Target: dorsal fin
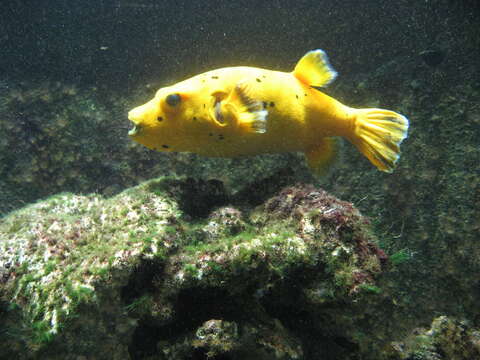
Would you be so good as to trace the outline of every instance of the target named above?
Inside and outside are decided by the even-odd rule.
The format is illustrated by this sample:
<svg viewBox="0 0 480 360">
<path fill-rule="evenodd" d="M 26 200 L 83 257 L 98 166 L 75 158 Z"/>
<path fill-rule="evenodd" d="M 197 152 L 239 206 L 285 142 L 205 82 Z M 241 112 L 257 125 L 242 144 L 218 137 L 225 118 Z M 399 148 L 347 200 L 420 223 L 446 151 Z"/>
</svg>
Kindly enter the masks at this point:
<svg viewBox="0 0 480 360">
<path fill-rule="evenodd" d="M 329 63 L 327 55 L 323 50 L 318 49 L 310 51 L 301 58 L 294 69 L 293 74 L 297 79 L 310 86 L 319 87 L 325 87 L 332 82 L 333 82 L 337 75 L 337 73 Z"/>
</svg>

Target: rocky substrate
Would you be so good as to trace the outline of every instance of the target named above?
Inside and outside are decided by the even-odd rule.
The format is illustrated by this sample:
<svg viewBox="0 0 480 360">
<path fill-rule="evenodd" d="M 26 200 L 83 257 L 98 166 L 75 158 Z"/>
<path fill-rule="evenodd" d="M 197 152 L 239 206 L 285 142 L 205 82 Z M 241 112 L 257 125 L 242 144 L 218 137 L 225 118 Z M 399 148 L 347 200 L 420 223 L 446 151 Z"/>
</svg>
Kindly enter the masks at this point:
<svg viewBox="0 0 480 360">
<path fill-rule="evenodd" d="M 2 338 L 0 358 L 31 359 L 350 359 L 367 358 L 380 352 L 389 338 L 389 331 L 381 320 L 391 301 L 377 279 L 387 266 L 387 257 L 377 245 L 367 220 L 350 203 L 339 200 L 322 190 L 306 185 L 289 186 L 267 199 L 228 194 L 219 180 L 206 181 L 180 178 L 164 178 L 146 182 L 108 199 L 95 195 L 60 194 L 13 212 L 0 221 L 0 279 Z"/>
</svg>

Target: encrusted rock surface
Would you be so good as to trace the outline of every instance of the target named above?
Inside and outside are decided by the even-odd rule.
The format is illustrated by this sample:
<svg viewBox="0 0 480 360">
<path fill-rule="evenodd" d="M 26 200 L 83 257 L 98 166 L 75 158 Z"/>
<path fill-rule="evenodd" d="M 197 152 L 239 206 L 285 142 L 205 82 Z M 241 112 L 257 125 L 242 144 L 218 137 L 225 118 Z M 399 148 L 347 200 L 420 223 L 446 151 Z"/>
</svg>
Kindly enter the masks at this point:
<svg viewBox="0 0 480 360">
<path fill-rule="evenodd" d="M 421 328 L 417 328 L 401 342 L 395 342 L 391 343 L 389 351 L 385 352 L 390 354 L 387 358 L 391 360 L 402 360 L 406 359 L 419 360 L 467 360 L 480 359 L 480 330 L 472 327 L 467 321 L 461 321 L 445 316 L 441 316 L 434 319 L 429 329 Z"/>
<path fill-rule="evenodd" d="M 387 257 L 376 245 L 367 220 L 350 203 L 341 201 L 322 190 L 304 184 L 286 188 L 257 207 L 226 194 L 221 182 L 171 178 L 150 181 L 108 199 L 95 195 L 60 194 L 11 213 L 0 222 L 1 320 L 3 331 L 0 358 L 97 359 L 276 359 L 354 359 L 382 346 L 387 332 L 381 324 L 373 321 L 381 312 L 378 304 L 386 299 L 376 280 L 387 264 Z"/>
</svg>

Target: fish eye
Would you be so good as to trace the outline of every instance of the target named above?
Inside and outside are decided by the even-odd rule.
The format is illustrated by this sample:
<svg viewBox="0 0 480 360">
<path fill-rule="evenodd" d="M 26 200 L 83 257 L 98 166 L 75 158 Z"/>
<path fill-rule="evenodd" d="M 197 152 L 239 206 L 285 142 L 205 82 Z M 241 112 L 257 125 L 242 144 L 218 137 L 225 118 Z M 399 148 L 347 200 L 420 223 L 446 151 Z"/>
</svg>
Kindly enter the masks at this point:
<svg viewBox="0 0 480 360">
<path fill-rule="evenodd" d="M 166 103 L 170 106 L 174 107 L 178 105 L 181 101 L 181 98 L 179 94 L 175 93 L 173 94 L 171 94 L 166 97 Z"/>
</svg>

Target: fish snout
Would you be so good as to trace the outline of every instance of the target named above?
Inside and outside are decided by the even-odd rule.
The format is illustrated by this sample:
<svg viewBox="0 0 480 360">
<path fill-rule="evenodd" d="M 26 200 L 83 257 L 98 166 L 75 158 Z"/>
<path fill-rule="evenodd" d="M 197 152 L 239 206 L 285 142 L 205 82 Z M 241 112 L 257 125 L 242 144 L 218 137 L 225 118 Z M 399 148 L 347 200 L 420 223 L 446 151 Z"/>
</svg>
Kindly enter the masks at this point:
<svg viewBox="0 0 480 360">
<path fill-rule="evenodd" d="M 136 124 L 138 124 L 143 118 L 145 111 L 145 109 L 143 105 L 138 107 L 137 107 L 129 111 L 128 115 L 128 119 Z"/>
<path fill-rule="evenodd" d="M 128 132 L 128 135 L 133 137 L 139 134 L 140 130 L 142 127 L 142 122 L 144 121 L 147 109 L 146 108 L 145 104 L 140 106 L 139 106 L 129 111 L 128 115 L 128 119 L 132 122 L 133 122 L 134 127 Z"/>
<path fill-rule="evenodd" d="M 139 119 L 137 115 L 134 111 L 136 109 L 132 109 L 128 114 L 128 119 L 133 122 L 133 128 L 129 130 L 128 135 L 132 137 L 138 134 L 140 126 L 138 125 Z"/>
</svg>

